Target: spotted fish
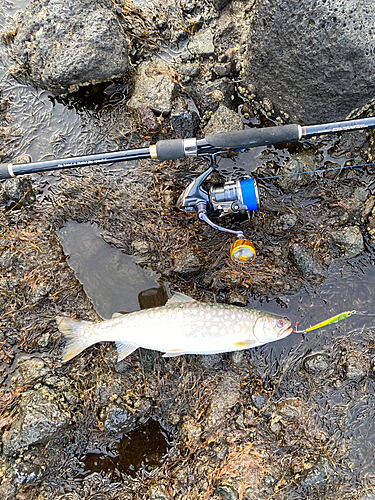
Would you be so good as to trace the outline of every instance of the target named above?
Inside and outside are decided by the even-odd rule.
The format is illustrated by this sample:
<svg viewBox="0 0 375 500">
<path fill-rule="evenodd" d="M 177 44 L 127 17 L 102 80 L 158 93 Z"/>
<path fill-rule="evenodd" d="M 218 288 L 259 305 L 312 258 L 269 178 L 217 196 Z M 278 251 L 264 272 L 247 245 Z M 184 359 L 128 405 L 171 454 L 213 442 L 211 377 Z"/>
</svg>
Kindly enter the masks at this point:
<svg viewBox="0 0 375 500">
<path fill-rule="evenodd" d="M 199 302 L 181 293 L 176 293 L 168 301 L 165 306 L 153 308 L 122 315 L 116 315 L 111 319 L 98 322 L 77 321 L 68 317 L 57 317 L 58 326 L 66 339 L 64 361 L 68 361 L 88 347 L 98 342 L 115 341 L 118 351 L 118 360 L 122 360 L 140 347 L 163 352 L 165 357 L 169 357 L 187 354 L 212 354 L 242 350 L 275 341 L 285 337 L 292 332 L 291 323 L 287 318 L 260 311 L 230 305 Z"/>
</svg>

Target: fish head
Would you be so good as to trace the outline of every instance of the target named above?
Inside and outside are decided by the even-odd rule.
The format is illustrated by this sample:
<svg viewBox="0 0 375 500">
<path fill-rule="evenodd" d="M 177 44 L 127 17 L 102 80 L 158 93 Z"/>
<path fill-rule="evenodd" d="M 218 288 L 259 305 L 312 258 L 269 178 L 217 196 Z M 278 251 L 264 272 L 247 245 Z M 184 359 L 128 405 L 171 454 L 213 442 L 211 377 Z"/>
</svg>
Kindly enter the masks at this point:
<svg viewBox="0 0 375 500">
<path fill-rule="evenodd" d="M 268 314 L 266 314 L 260 317 L 256 323 L 255 328 L 255 334 L 258 339 L 264 339 L 264 343 L 282 339 L 289 335 L 293 330 L 291 323 L 289 319 L 285 317 Z"/>
</svg>

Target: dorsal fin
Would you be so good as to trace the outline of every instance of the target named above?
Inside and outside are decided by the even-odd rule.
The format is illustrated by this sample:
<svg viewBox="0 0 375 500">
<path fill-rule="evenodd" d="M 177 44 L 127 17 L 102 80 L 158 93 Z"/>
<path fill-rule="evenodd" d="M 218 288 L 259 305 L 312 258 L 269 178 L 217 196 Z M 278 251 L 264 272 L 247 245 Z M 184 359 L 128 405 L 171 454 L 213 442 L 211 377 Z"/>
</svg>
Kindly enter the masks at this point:
<svg viewBox="0 0 375 500">
<path fill-rule="evenodd" d="M 166 306 L 177 304 L 196 302 L 196 300 L 184 294 L 179 292 L 175 292 L 171 298 L 167 301 Z"/>
</svg>

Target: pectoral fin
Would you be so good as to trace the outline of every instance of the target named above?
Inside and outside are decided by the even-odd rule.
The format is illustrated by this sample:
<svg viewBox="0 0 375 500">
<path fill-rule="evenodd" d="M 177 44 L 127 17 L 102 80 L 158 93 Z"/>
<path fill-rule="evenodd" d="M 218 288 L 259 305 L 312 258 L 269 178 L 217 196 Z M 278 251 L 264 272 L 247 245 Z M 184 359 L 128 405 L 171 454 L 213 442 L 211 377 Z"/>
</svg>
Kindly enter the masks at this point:
<svg viewBox="0 0 375 500">
<path fill-rule="evenodd" d="M 124 342 L 118 341 L 116 341 L 116 345 L 118 353 L 118 362 L 122 360 L 128 356 L 133 352 L 140 346 L 131 344 L 128 344 Z"/>
<path fill-rule="evenodd" d="M 186 352 L 185 350 L 175 349 L 168 351 L 163 354 L 163 357 L 167 358 L 168 357 L 173 357 L 185 354 Z"/>
<path fill-rule="evenodd" d="M 235 342 L 233 345 L 236 347 L 246 349 L 246 348 L 250 348 L 255 342 L 255 340 L 244 340 L 246 341 Z"/>
</svg>

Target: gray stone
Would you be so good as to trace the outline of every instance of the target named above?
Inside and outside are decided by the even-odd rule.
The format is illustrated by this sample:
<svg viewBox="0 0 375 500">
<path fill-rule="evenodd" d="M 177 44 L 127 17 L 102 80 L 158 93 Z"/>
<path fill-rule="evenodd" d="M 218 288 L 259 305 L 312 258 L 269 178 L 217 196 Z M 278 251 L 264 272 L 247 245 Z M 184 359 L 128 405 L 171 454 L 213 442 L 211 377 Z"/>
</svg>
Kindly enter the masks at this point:
<svg viewBox="0 0 375 500">
<path fill-rule="evenodd" d="M 318 485 L 326 483 L 334 474 L 334 470 L 329 459 L 325 456 L 321 456 L 315 463 L 312 467 L 303 473 L 300 478 L 300 484 L 304 487 L 318 486 Z"/>
<path fill-rule="evenodd" d="M 205 30 L 201 31 L 192 37 L 188 44 L 188 50 L 194 54 L 203 57 L 208 57 L 215 54 L 215 49 L 213 39 L 213 35 L 210 29 Z"/>
<path fill-rule="evenodd" d="M 277 406 L 277 411 L 281 414 L 284 419 L 292 421 L 302 417 L 304 410 L 304 406 L 302 400 L 297 397 L 295 398 L 287 398 L 282 400 L 277 403 L 276 408 Z"/>
<path fill-rule="evenodd" d="M 352 226 L 339 230 L 330 232 L 330 235 L 333 241 L 340 246 L 344 253 L 344 257 L 349 259 L 359 255 L 363 252 L 364 248 L 364 243 L 362 234 L 358 226 Z"/>
<path fill-rule="evenodd" d="M 277 185 L 286 193 L 298 192 L 301 187 L 309 184 L 314 176 L 314 173 L 302 173 L 305 172 L 315 171 L 316 167 L 316 162 L 313 155 L 303 153 L 294 156 L 286 162 L 280 170 L 278 174 L 285 177 L 279 177 L 277 180 Z"/>
<path fill-rule="evenodd" d="M 104 421 L 104 425 L 105 429 L 113 432 L 120 433 L 126 433 L 132 430 L 135 424 L 136 418 L 130 411 L 120 405 L 116 404 L 111 404 L 107 409 Z"/>
<path fill-rule="evenodd" d="M 267 404 L 269 400 L 268 396 L 262 393 L 257 393 L 259 394 L 253 394 L 251 397 L 254 407 L 258 410 L 260 410 L 264 408 Z"/>
<path fill-rule="evenodd" d="M 213 112 L 217 110 L 220 104 L 224 105 L 228 108 L 232 108 L 232 102 L 233 104 L 232 96 L 234 96 L 235 89 L 234 84 L 227 76 L 203 86 L 199 91 L 199 95 L 197 96 L 198 104 L 201 114 L 209 112 Z"/>
<path fill-rule="evenodd" d="M 351 380 L 364 378 L 368 373 L 370 368 L 370 364 L 367 358 L 364 357 L 362 353 L 352 352 L 347 355 L 344 365 L 346 372 L 346 377 Z"/>
<path fill-rule="evenodd" d="M 61 408 L 60 404 L 55 400 L 48 390 L 42 388 L 37 391 L 32 392 L 23 398 L 19 405 L 19 413 L 13 421 L 9 432 L 6 436 L 4 442 L 3 452 L 5 456 L 10 456 L 15 454 L 25 447 L 41 443 L 45 443 L 59 435 L 62 431 L 66 429 L 71 422 L 71 414 L 66 410 Z"/>
<path fill-rule="evenodd" d="M 190 78 L 192 78 L 199 75 L 200 71 L 200 67 L 198 63 L 192 63 L 188 62 L 185 64 L 181 64 L 179 71 L 181 75 Z"/>
<path fill-rule="evenodd" d="M 41 358 L 25 356 L 20 357 L 18 360 L 18 369 L 15 375 L 17 382 L 17 386 L 21 387 L 27 385 L 32 385 L 33 383 L 51 373 L 43 360 Z"/>
<path fill-rule="evenodd" d="M 176 87 L 172 77 L 173 74 L 167 64 L 162 61 L 155 60 L 143 62 L 138 67 L 133 91 L 132 95 L 127 104 L 130 110 L 137 110 L 141 104 L 147 104 L 155 113 L 167 115 L 171 112 L 172 104 L 172 100 L 174 96 Z"/>
<path fill-rule="evenodd" d="M 228 295 L 228 303 L 232 305 L 236 305 L 245 307 L 246 306 L 248 301 L 246 295 L 243 294 L 236 290 L 231 290 Z"/>
<path fill-rule="evenodd" d="M 201 262 L 199 257 L 193 250 L 189 249 L 185 249 L 175 258 L 174 263 L 173 271 L 181 275 L 187 275 L 193 273 L 195 273 L 199 271 L 201 267 Z"/>
<path fill-rule="evenodd" d="M 306 371 L 311 374 L 316 374 L 324 371 L 328 369 L 330 365 L 329 364 L 329 359 L 327 355 L 323 353 L 317 353 L 306 356 L 303 362 L 303 366 Z"/>
<path fill-rule="evenodd" d="M 32 204 L 36 199 L 32 186 L 31 182 L 30 177 L 26 176 L 24 177 L 14 178 L 3 181 L 0 191 L 0 203 L 4 204 L 7 211 L 11 208 L 16 209 Z"/>
<path fill-rule="evenodd" d="M 214 70 L 216 74 L 220 77 L 228 76 L 231 72 L 232 68 L 232 64 L 231 62 L 228 62 L 224 63 L 217 64 L 214 66 Z"/>
<path fill-rule="evenodd" d="M 43 476 L 44 472 L 41 466 L 35 463 L 31 462 L 21 462 L 14 467 L 13 474 L 13 481 L 17 484 L 25 484 L 34 483 L 40 480 Z"/>
<path fill-rule="evenodd" d="M 223 105 L 219 105 L 218 108 L 210 119 L 207 125 L 204 129 L 204 134 L 206 135 L 223 132 L 227 132 L 239 130 L 242 130 L 244 127 L 243 123 L 239 115 L 234 111 L 230 109 Z"/>
<path fill-rule="evenodd" d="M 174 103 L 170 118 L 172 128 L 180 138 L 188 138 L 195 137 L 197 133 L 199 125 L 199 119 L 198 114 L 194 111 L 188 110 L 184 102 L 180 100 L 176 100 Z"/>
<path fill-rule="evenodd" d="M 355 108 L 364 106 L 375 93 L 375 40 L 372 32 L 375 21 L 375 12 L 373 8 L 373 0 L 316 0 L 263 0 L 255 3 L 250 22 L 247 56 L 247 71 L 251 80 L 260 91 L 290 115 L 291 120 L 310 124 L 344 119 Z"/>
<path fill-rule="evenodd" d="M 16 500 L 16 496 L 17 492 L 16 488 L 13 482 L 9 480 L 6 480 L 1 483 L 0 488 L 0 496 L 1 500 Z"/>
<path fill-rule="evenodd" d="M 213 2 L 212 2 L 215 8 L 215 9 L 219 10 L 223 9 L 226 5 L 230 3 L 231 0 L 213 0 Z"/>
<path fill-rule="evenodd" d="M 239 498 L 237 488 L 233 485 L 231 481 L 227 480 L 221 480 L 219 484 L 217 485 L 216 490 L 216 494 L 222 498 L 224 500 L 236 500 Z"/>
<path fill-rule="evenodd" d="M 207 429 L 211 429 L 214 428 L 224 420 L 228 411 L 240 400 L 240 383 L 237 377 L 232 374 L 228 373 L 218 384 L 213 395 L 210 408 L 209 415 L 207 421 Z"/>
<path fill-rule="evenodd" d="M 303 246 L 299 244 L 293 244 L 289 250 L 289 257 L 291 261 L 302 274 L 307 277 L 322 276 L 324 275 L 324 269 L 322 264 L 319 258 L 310 248 Z"/>
<path fill-rule="evenodd" d="M 46 89 L 55 94 L 66 94 L 77 90 L 80 86 L 109 80 L 124 75 L 128 67 L 128 45 L 111 2 L 107 0 L 82 0 L 78 3 L 73 0 L 32 0 L 22 18 L 14 41 L 13 52 L 16 59 L 31 79 L 34 84 Z"/>
<path fill-rule="evenodd" d="M 170 496 L 167 493 L 165 485 L 161 484 L 158 484 L 151 487 L 148 493 L 149 500 L 169 500 Z"/>
</svg>

